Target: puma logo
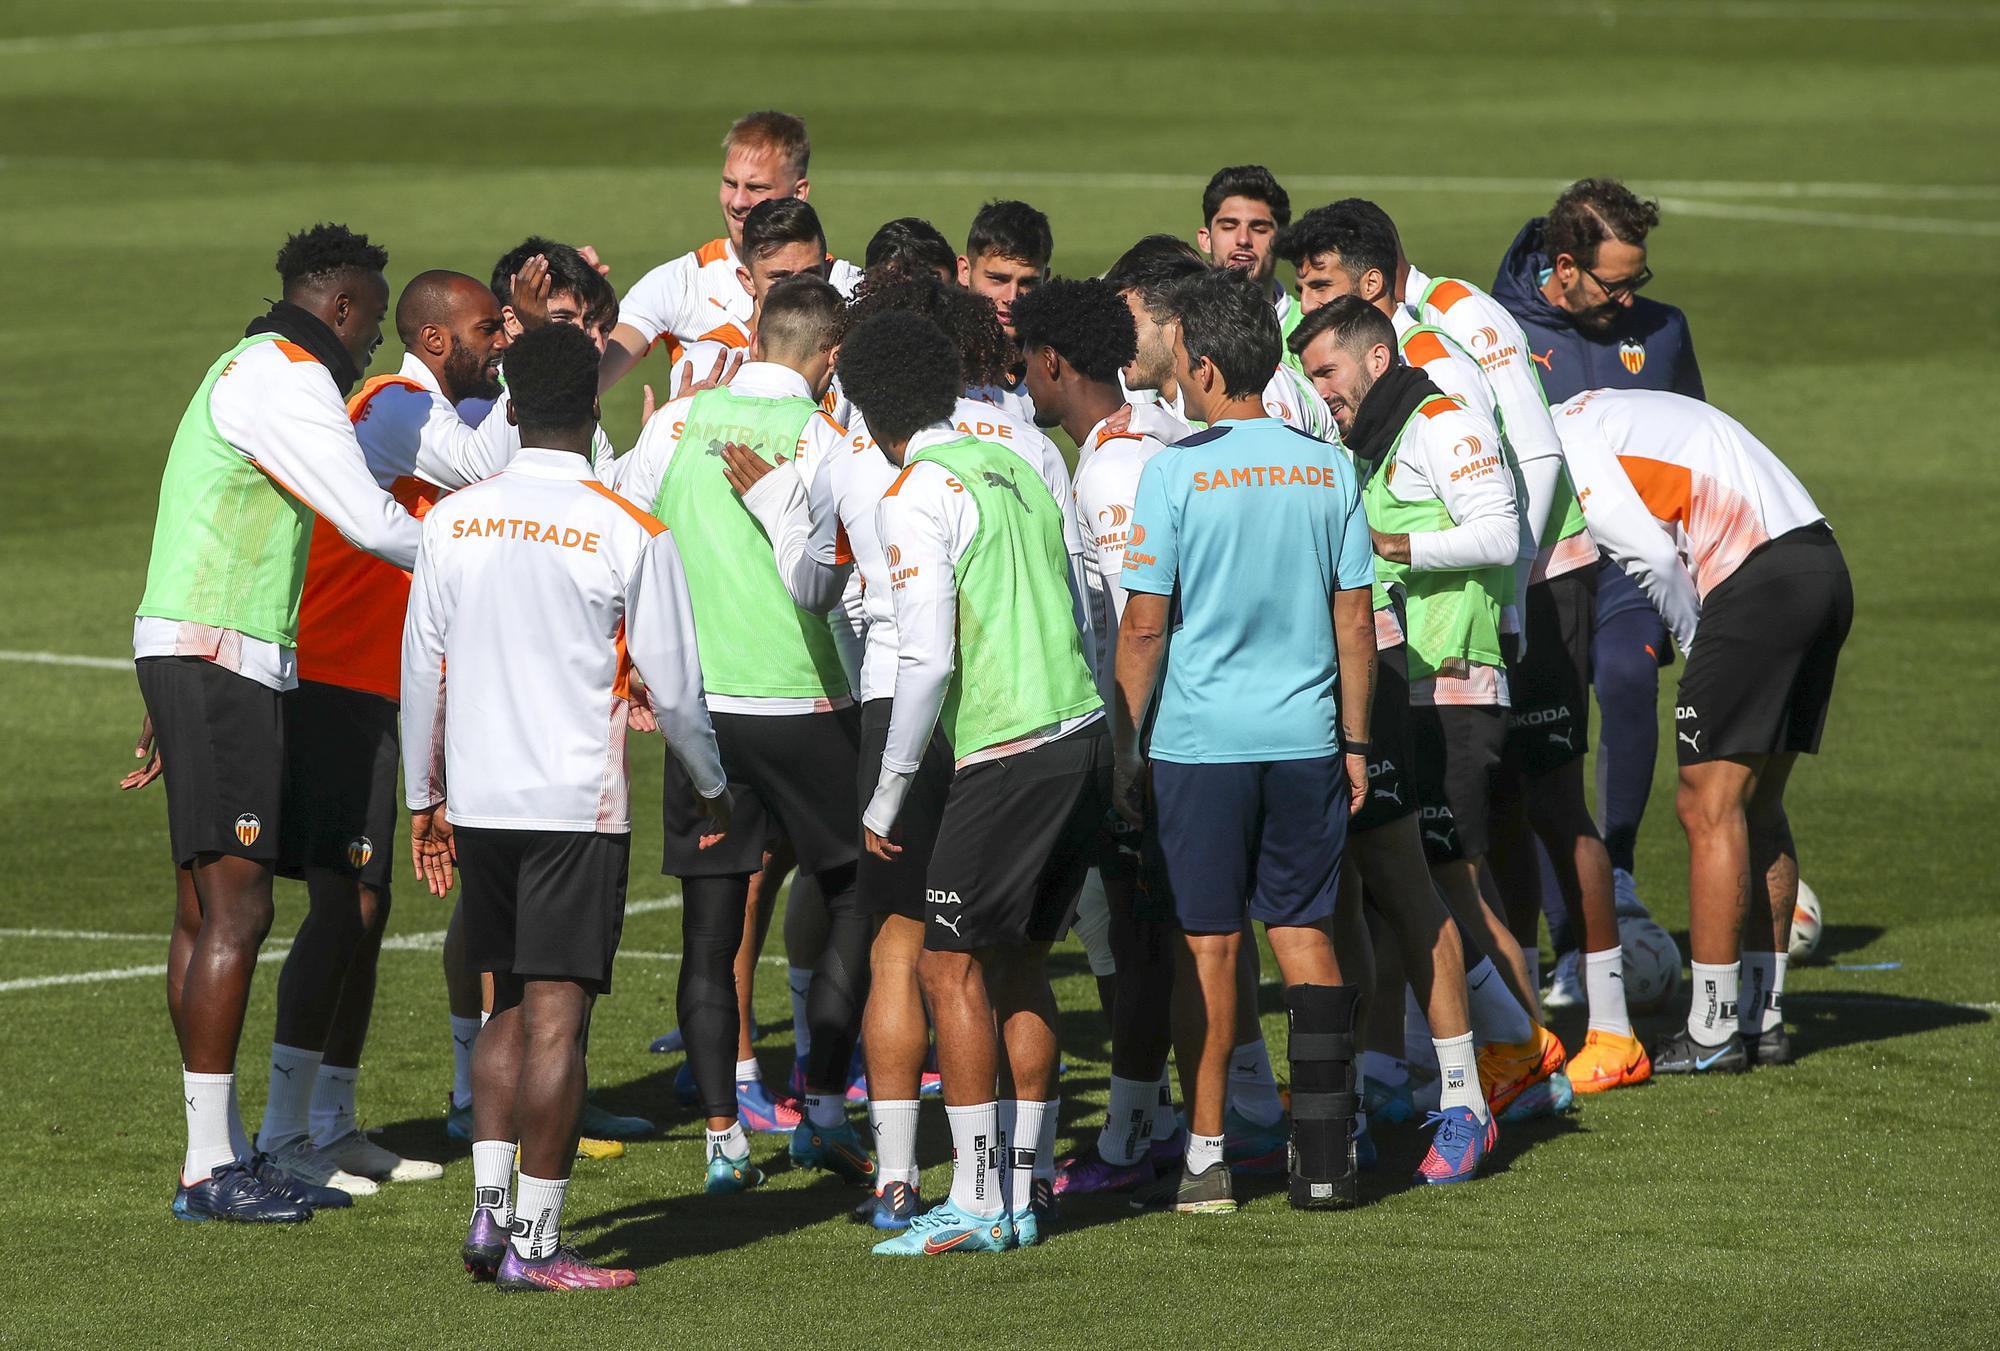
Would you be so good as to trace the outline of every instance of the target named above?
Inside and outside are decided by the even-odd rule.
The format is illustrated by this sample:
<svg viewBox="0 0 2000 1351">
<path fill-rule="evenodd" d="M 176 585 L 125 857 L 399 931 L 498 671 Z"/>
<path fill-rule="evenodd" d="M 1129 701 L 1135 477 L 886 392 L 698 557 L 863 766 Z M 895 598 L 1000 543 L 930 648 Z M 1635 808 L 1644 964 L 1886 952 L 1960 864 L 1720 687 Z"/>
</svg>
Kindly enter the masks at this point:
<svg viewBox="0 0 2000 1351">
<path fill-rule="evenodd" d="M 272 1066 L 274 1071 L 283 1075 L 289 1081 L 292 1076 L 295 1068 L 281 1065 L 274 1062 Z"/>
<path fill-rule="evenodd" d="M 1399 807 L 1403 805 L 1399 787 L 1371 785 L 1371 793 L 1377 798 L 1391 802 Z"/>
<path fill-rule="evenodd" d="M 197 1110 L 194 1098 L 186 1096 L 185 1101 L 190 1112 Z"/>
<path fill-rule="evenodd" d="M 1574 732 L 1559 732 L 1551 731 L 1547 734 L 1551 744 L 1559 744 L 1570 750 L 1574 751 L 1573 738 Z"/>
<path fill-rule="evenodd" d="M 1530 350 L 1529 354 L 1531 361 L 1552 373 L 1553 346 L 1544 353 L 1538 354 Z"/>
<path fill-rule="evenodd" d="M 956 937 L 962 937 L 959 927 L 963 918 L 963 914 L 949 919 L 939 916 L 933 916 L 933 922 L 942 927 L 948 928 Z"/>
<path fill-rule="evenodd" d="M 472 1044 L 474 1038 L 459 1038 L 454 1033 L 453 1040 L 458 1046 L 469 1048 Z"/>
<path fill-rule="evenodd" d="M 707 444 L 706 454 L 718 458 L 722 456 L 725 443 L 718 439 L 711 439 Z"/>
<path fill-rule="evenodd" d="M 981 479 L 990 487 L 1005 490 L 1013 494 L 1025 513 L 1029 510 L 1024 498 L 1018 488 L 1016 480 L 1002 475 L 993 470 L 982 470 Z"/>
<path fill-rule="evenodd" d="M 1455 847 L 1453 839 L 1449 834 L 1427 829 L 1423 833 L 1425 839 L 1435 841 L 1439 848 L 1448 850 Z"/>
<path fill-rule="evenodd" d="M 1679 740 L 1687 742 L 1696 754 L 1701 754 L 1698 739 L 1701 733 L 1698 729 L 1695 733 L 1682 732 L 1678 734 Z"/>
</svg>

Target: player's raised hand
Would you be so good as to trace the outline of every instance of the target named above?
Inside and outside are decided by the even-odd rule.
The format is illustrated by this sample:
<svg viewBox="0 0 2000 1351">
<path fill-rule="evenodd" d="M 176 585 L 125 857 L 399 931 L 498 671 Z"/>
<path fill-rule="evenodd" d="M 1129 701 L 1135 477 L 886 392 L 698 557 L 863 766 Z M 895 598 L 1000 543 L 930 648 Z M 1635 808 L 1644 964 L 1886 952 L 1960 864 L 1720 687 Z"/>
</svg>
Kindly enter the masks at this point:
<svg viewBox="0 0 2000 1351">
<path fill-rule="evenodd" d="M 643 391 L 642 410 L 642 427 L 649 422 L 657 409 L 656 395 L 651 384 L 646 384 L 641 387 Z"/>
<path fill-rule="evenodd" d="M 764 459 L 749 447 L 735 442 L 723 444 L 721 453 L 726 475 L 732 487 L 740 497 L 746 496 L 764 477 L 774 471 L 776 465 Z M 787 459 L 779 454 L 775 464 L 783 464 Z"/>
<path fill-rule="evenodd" d="M 137 740 L 133 750 L 134 758 L 145 761 L 140 767 L 130 772 L 121 779 L 118 787 L 122 790 L 143 789 L 161 776 L 162 767 L 150 714 L 144 716 Z"/>
<path fill-rule="evenodd" d="M 676 382 L 674 397 L 680 398 L 712 388 L 729 385 L 743 361 L 743 351 L 725 351 L 718 353 L 707 375 L 697 381 L 694 377 L 692 361 L 685 363 Z"/>
<path fill-rule="evenodd" d="M 441 898 L 449 892 L 453 881 L 453 869 L 456 859 L 452 827 L 445 816 L 445 805 L 441 802 L 428 809 L 411 813 L 411 841 L 413 861 L 416 872 L 433 895 Z"/>
<path fill-rule="evenodd" d="M 585 262 L 594 268 L 600 276 L 607 276 L 611 270 L 610 265 L 602 261 L 593 246 L 586 244 L 578 247 L 578 252 Z"/>
<path fill-rule="evenodd" d="M 528 259 L 510 281 L 510 304 L 524 329 L 538 328 L 548 321 L 548 299 L 553 285 L 547 258 L 541 254 Z"/>
</svg>

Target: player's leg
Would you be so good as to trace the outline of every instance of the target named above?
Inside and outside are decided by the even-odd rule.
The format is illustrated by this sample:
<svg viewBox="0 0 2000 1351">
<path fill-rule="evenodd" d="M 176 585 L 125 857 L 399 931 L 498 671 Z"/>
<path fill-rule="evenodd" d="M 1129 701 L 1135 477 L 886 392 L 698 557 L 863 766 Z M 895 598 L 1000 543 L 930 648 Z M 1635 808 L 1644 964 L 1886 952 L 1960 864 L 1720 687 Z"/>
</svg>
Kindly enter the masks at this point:
<svg viewBox="0 0 2000 1351">
<path fill-rule="evenodd" d="M 1056 1003 L 1046 970 L 1048 943 L 1032 942 L 993 950 L 987 969 L 989 992 L 1000 1037 L 997 1079 L 1003 1191 L 1023 1247 L 1040 1241 L 1042 1216 L 1034 1207 L 1034 1176 L 1041 1151 L 1044 1128 L 1058 1111 Z"/>
<path fill-rule="evenodd" d="M 447 923 L 441 958 L 453 1055 L 454 1081 L 447 1108 L 446 1127 L 449 1138 L 469 1142 L 472 1138 L 472 1065 L 475 1043 L 485 1021 L 485 1005 L 480 974 L 470 968 L 465 956 L 463 936 L 463 893 Z"/>
<path fill-rule="evenodd" d="M 831 919 L 817 878 L 808 870 L 800 869 L 793 874 L 785 895 L 783 936 L 794 1041 L 794 1054 L 788 1089 L 792 1096 L 803 1101 L 807 1087 L 806 1069 L 812 1046 L 812 1023 L 809 1011 L 813 973 L 825 951 Z"/>
<path fill-rule="evenodd" d="M 1226 1156 L 1233 1170 L 1254 1174 L 1275 1173 L 1283 1169 L 1288 1128 L 1261 1022 L 1262 951 L 1253 925 L 1246 921 L 1237 953 L 1235 1029 L 1228 1070 L 1228 1102 L 1225 1118 Z"/>
<path fill-rule="evenodd" d="M 1751 858 L 1747 812 L 1767 757 L 1762 755 L 1712 759 L 1682 766 L 1676 807 L 1689 843 L 1690 949 L 1693 995 L 1685 1033 L 1664 1044 L 1654 1059 L 1662 1074 L 1746 1069 L 1748 1064 L 1739 1033 L 1739 1005 L 1744 925 L 1749 902 Z"/>
<path fill-rule="evenodd" d="M 490 981 L 489 1013 L 472 1047 L 470 1124 L 475 1202 L 460 1257 L 474 1279 L 492 1279 L 505 1256 L 512 1217 L 512 1200 L 517 1146 L 516 1095 L 521 1073 L 523 987 L 513 970 L 517 943 L 519 887 L 524 833 L 461 827 L 453 833 L 461 883 L 457 910 L 464 967 Z"/>
<path fill-rule="evenodd" d="M 681 878 L 683 953 L 677 992 L 677 1014 L 706 1126 L 707 1187 L 713 1194 L 742 1190 L 762 1183 L 763 1173 L 750 1164 L 746 1123 L 739 1117 L 736 1058 L 740 1018 L 734 970 L 735 955 L 742 943 L 751 874 L 746 872 L 730 876 Z"/>
<path fill-rule="evenodd" d="M 1672 659 L 1673 647 L 1657 612 L 1624 570 L 1607 559 L 1599 567 L 1594 631 L 1591 642 L 1592 680 L 1600 710 L 1597 781 L 1602 834 L 1613 870 L 1625 874 L 1620 888 L 1630 887 L 1634 873 L 1636 837 L 1649 799 L 1659 738 L 1659 667 Z"/>
<path fill-rule="evenodd" d="M 1750 883 L 1744 929 L 1738 1021 L 1746 1051 L 1757 1066 L 1787 1064 L 1792 1056 L 1783 1018 L 1783 992 L 1786 979 L 1791 922 L 1797 903 L 1799 871 L 1795 845 L 1782 798 L 1798 753 L 1788 752 L 1770 757 L 1746 808 L 1750 861 Z"/>
<path fill-rule="evenodd" d="M 817 889 L 826 917 L 824 935 L 811 977 L 805 1011 L 812 1045 L 804 1070 L 806 1120 L 793 1132 L 793 1161 L 825 1169 L 851 1182 L 875 1189 L 878 1174 L 866 1140 L 847 1118 L 847 1101 L 869 989 L 872 918 L 861 909 L 856 886 L 857 864 L 848 861 L 816 873 Z"/>
</svg>

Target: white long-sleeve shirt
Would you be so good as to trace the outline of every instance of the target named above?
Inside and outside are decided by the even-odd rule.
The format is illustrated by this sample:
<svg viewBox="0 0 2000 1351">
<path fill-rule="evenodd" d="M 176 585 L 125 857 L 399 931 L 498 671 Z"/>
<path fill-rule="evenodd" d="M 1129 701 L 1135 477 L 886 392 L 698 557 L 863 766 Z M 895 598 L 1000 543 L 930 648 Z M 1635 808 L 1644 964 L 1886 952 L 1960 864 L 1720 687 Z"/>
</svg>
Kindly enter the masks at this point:
<svg viewBox="0 0 2000 1351">
<path fill-rule="evenodd" d="M 1162 439 L 1135 431 L 1108 433 L 1102 420 L 1082 438 L 1070 507 L 1076 528 L 1090 544 L 1092 566 L 1085 576 L 1091 606 L 1093 643 L 1086 651 L 1105 707 L 1113 707 L 1114 664 L 1118 631 L 1127 597 L 1123 582 L 1125 548 L 1128 541 L 1140 476 L 1145 463 L 1166 447 Z"/>
<path fill-rule="evenodd" d="M 244 350 L 210 389 L 209 413 L 219 434 L 235 451 L 362 550 L 407 571 L 414 563 L 420 534 L 416 520 L 374 480 L 339 391 L 326 367 L 295 344 L 281 340 L 258 343 Z M 147 615 L 134 620 L 134 657 L 199 656 L 273 689 L 288 690 L 297 684 L 295 648 L 213 626 Z"/>
<path fill-rule="evenodd" d="M 889 586 L 893 598 L 897 658 L 892 695 L 894 703 L 878 781 L 863 814 L 863 825 L 879 835 L 889 835 L 937 721 L 954 670 L 958 613 L 955 568 L 977 534 L 980 514 L 972 498 L 939 462 L 926 461 L 909 465 L 894 494 L 879 499 L 877 532 L 890 559 Z M 1004 758 L 1041 746 L 1102 717 L 1102 708 L 958 758 L 955 767 Z M 948 421 L 916 433 L 906 448 L 906 462 L 926 448 L 959 440 L 963 433 Z"/>
<path fill-rule="evenodd" d="M 502 473 L 441 500 L 426 516 L 404 629 L 401 694 L 406 795 L 412 811 L 447 801 L 447 818 L 457 826 L 620 833 L 630 830 L 626 759 L 627 661 L 645 678 L 660 729 L 701 795 L 714 798 L 726 785 L 704 699 L 692 613 L 678 551 L 665 526 L 600 484 L 581 455 L 524 447 Z"/>
<path fill-rule="evenodd" d="M 726 235 L 646 272 L 627 292 L 620 302 L 619 323 L 636 329 L 648 345 L 664 339 L 673 357 L 681 357 L 682 349 L 700 341 L 725 341 L 723 334 L 748 328 L 754 302 L 737 273 L 739 260 L 734 246 Z M 845 296 L 850 295 L 861 278 L 861 270 L 848 261 L 833 260 L 829 280 Z"/>
<path fill-rule="evenodd" d="M 1298 430 L 1322 440 L 1339 441 L 1338 431 L 1324 400 L 1301 373 L 1281 362 L 1267 383 L 1262 395 L 1262 401 L 1267 414 Z M 1196 430 L 1186 416 L 1183 402 L 1178 391 L 1169 399 L 1158 390 L 1134 389 L 1126 385 L 1121 371 L 1120 386 L 1136 410 L 1153 410 L 1179 428 L 1176 432 L 1157 427 L 1154 432 L 1168 445 Z"/>
<path fill-rule="evenodd" d="M 1783 534 L 1825 519 L 1800 481 L 1774 453 L 1738 422 L 1700 400 L 1662 391 L 1600 389 L 1583 393 L 1556 407 L 1555 425 L 1592 534 L 1650 598 L 1684 652 L 1692 646 L 1704 599 L 1762 545 Z"/>
<path fill-rule="evenodd" d="M 504 391 L 498 400 L 470 399 L 462 401 L 455 407 L 460 419 L 476 429 L 482 445 L 476 453 L 483 462 L 503 467 L 522 446 L 519 429 L 510 422 L 508 415 L 510 400 Z M 614 470 L 617 453 L 613 444 L 600 425 L 593 429 L 591 464 L 600 478 L 608 482 Z"/>
</svg>

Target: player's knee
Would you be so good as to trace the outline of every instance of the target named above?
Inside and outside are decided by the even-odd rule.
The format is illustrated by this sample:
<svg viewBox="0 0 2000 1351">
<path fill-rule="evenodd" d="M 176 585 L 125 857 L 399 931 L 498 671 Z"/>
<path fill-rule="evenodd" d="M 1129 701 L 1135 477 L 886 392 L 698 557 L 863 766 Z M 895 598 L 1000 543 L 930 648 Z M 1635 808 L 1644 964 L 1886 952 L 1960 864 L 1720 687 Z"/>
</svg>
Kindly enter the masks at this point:
<svg viewBox="0 0 2000 1351">
<path fill-rule="evenodd" d="M 360 888 L 357 912 L 364 939 L 378 944 L 386 930 L 391 907 L 391 892 L 387 886 L 378 889 L 364 886 Z"/>
<path fill-rule="evenodd" d="M 1683 828 L 1691 837 L 1704 836 L 1724 828 L 1743 817 L 1744 804 L 1720 782 L 1708 777 L 1692 778 L 1684 775 L 1676 796 L 1676 811 Z"/>
<path fill-rule="evenodd" d="M 1640 643 L 1605 643 L 1594 655 L 1595 666 L 1593 680 L 1601 706 L 1608 710 L 1643 710 L 1650 720 L 1656 707 L 1659 669 L 1656 657 Z"/>
</svg>

